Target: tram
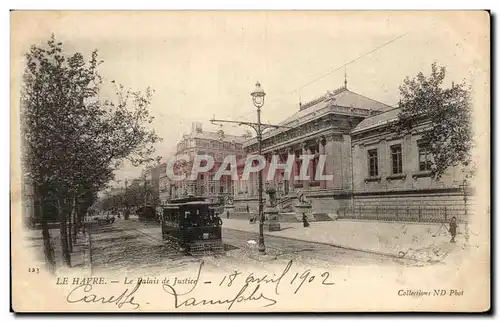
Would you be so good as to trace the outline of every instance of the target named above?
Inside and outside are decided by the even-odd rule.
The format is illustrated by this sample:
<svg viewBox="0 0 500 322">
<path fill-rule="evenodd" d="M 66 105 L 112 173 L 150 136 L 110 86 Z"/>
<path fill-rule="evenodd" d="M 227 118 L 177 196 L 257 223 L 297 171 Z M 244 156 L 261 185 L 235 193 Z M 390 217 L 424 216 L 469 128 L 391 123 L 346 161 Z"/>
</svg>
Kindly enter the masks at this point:
<svg viewBox="0 0 500 322">
<path fill-rule="evenodd" d="M 163 207 L 163 214 L 161 220 L 162 236 L 164 240 L 168 240 L 172 242 L 177 246 L 179 251 L 194 255 L 205 255 L 208 253 L 221 253 L 225 250 L 222 241 L 222 232 L 221 228 L 222 222 L 217 211 L 218 207 L 218 203 L 213 202 L 202 197 L 188 197 L 184 198 L 171 200 L 168 204 Z"/>
</svg>

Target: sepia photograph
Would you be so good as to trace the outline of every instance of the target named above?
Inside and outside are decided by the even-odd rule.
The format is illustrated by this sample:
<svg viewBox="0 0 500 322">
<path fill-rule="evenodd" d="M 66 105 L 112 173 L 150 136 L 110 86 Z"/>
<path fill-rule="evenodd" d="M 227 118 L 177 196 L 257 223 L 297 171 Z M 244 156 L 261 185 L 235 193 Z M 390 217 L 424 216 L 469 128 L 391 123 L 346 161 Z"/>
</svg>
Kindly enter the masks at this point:
<svg viewBox="0 0 500 322">
<path fill-rule="evenodd" d="M 490 12 L 483 11 L 34 11 L 14 10 L 10 12 L 10 174 L 11 308 L 15 313 L 42 312 L 225 312 L 487 312 L 491 307 L 490 188 Z"/>
</svg>

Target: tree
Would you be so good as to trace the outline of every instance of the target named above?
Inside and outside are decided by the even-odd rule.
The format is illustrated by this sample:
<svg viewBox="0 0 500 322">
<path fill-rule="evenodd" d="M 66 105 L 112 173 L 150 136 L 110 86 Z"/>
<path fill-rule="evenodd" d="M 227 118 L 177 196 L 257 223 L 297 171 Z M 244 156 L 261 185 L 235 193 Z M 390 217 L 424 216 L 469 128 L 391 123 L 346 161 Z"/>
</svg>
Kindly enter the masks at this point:
<svg viewBox="0 0 500 322">
<path fill-rule="evenodd" d="M 431 67 L 431 74 L 426 77 L 421 71 L 413 80 L 407 77 L 399 88 L 401 98 L 399 104 L 400 112 L 395 127 L 397 132 L 403 134 L 409 133 L 413 129 L 420 126 L 422 130 L 422 140 L 427 143 L 432 159 L 431 171 L 435 179 L 439 180 L 444 173 L 449 167 L 461 165 L 467 168 L 471 166 L 472 131 L 471 124 L 471 113 L 470 90 L 465 82 L 458 84 L 453 83 L 450 88 L 442 88 L 446 73 L 445 67 L 439 67 L 434 62 Z M 422 124 L 429 122 L 428 126 L 421 127 Z"/>
<path fill-rule="evenodd" d="M 116 191 L 113 193 L 107 193 L 98 202 L 100 209 L 107 210 L 111 210 L 126 209 L 126 207 L 141 207 L 145 205 L 146 202 L 148 206 L 155 205 L 159 205 L 160 203 L 158 192 L 153 186 L 151 182 L 147 180 L 146 176 L 142 175 L 141 177 L 133 181 L 131 185 L 126 190 Z"/>
<path fill-rule="evenodd" d="M 26 65 L 21 96 L 21 109 L 23 141 L 23 170 L 33 184 L 41 205 L 41 219 L 44 239 L 50 239 L 46 223 L 48 216 L 43 205 L 50 204 L 56 208 L 61 225 L 61 244 L 64 264 L 71 266 L 70 254 L 72 241 L 71 230 L 66 229 L 68 222 L 74 226 L 78 223 L 77 212 L 81 216 L 94 201 L 97 191 L 105 187 L 106 183 L 113 179 L 115 171 L 125 159 L 137 164 L 153 161 L 154 144 L 161 139 L 151 130 L 145 126 L 153 120 L 148 111 L 153 91 L 149 88 L 144 92 L 125 90 L 123 86 L 115 86 L 116 102 L 111 100 L 101 101 L 100 96 L 102 80 L 97 71 L 98 67 L 102 62 L 98 60 L 97 50 L 93 52 L 90 60 L 86 62 L 82 54 L 76 53 L 69 55 L 64 53 L 62 44 L 52 37 L 45 46 L 32 46 L 26 57 Z M 50 242 L 47 242 L 45 252 L 50 267 L 56 262 L 51 257 Z"/>
</svg>

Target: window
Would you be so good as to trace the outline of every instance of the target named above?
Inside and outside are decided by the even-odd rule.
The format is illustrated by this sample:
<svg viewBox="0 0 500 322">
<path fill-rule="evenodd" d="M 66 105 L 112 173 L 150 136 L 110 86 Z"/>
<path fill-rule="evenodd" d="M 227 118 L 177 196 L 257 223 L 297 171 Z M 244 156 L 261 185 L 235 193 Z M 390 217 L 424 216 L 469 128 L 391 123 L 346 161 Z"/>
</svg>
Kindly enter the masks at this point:
<svg viewBox="0 0 500 322">
<path fill-rule="evenodd" d="M 430 171 L 432 163 L 431 158 L 429 147 L 427 144 L 422 144 L 418 146 L 419 152 L 419 170 L 422 171 Z"/>
<path fill-rule="evenodd" d="M 401 145 L 393 145 L 395 146 L 391 146 L 391 150 L 392 168 L 392 174 L 401 174 L 403 173 L 402 154 L 402 150 Z"/>
<path fill-rule="evenodd" d="M 369 176 L 372 177 L 377 177 L 378 175 L 378 153 L 377 149 L 373 149 L 368 151 L 369 169 Z"/>
</svg>

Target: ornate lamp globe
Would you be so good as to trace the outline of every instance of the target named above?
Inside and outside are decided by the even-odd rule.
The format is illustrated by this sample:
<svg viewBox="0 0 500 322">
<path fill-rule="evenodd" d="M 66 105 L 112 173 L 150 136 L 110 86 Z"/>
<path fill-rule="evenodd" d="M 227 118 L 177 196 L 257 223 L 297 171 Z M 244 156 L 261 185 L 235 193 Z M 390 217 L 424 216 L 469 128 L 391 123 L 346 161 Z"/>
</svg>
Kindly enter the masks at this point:
<svg viewBox="0 0 500 322">
<path fill-rule="evenodd" d="M 266 94 L 265 93 L 259 82 L 257 82 L 255 88 L 251 94 L 254 105 L 259 108 L 263 106 L 264 104 L 264 98 Z"/>
</svg>

